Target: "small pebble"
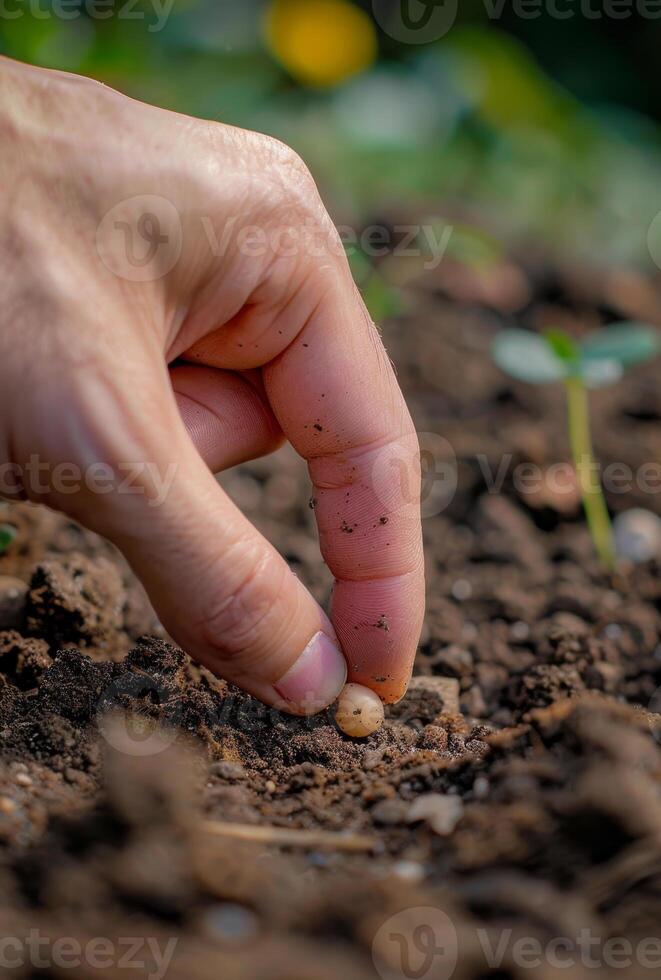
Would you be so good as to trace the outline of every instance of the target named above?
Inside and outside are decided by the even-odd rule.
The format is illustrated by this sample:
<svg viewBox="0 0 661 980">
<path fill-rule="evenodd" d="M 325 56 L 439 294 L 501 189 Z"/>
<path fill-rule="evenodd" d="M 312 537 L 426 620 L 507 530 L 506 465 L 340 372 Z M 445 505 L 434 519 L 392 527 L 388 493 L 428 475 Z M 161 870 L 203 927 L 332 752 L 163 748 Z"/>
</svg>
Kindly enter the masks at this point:
<svg viewBox="0 0 661 980">
<path fill-rule="evenodd" d="M 437 835 L 448 836 L 453 832 L 463 815 L 463 802 L 458 796 L 443 795 L 430 792 L 419 797 L 409 807 L 406 818 L 407 822 L 411 823 L 424 820 Z"/>
<path fill-rule="evenodd" d="M 265 784 L 265 789 L 267 792 L 273 794 L 276 790 L 276 783 L 272 780 L 267 780 Z"/>
<path fill-rule="evenodd" d="M 661 555 L 661 521 L 657 515 L 642 508 L 634 508 L 617 515 L 613 524 L 615 547 L 618 556 L 636 563 L 641 563 Z"/>
<path fill-rule="evenodd" d="M 21 786 L 26 787 L 32 786 L 32 780 L 28 774 L 22 772 L 18 772 L 15 776 L 15 783 Z"/>
<path fill-rule="evenodd" d="M 392 868 L 392 874 L 402 880 L 413 882 L 419 882 L 424 878 L 425 872 L 423 865 L 417 862 L 408 860 L 400 860 L 395 863 Z"/>
<path fill-rule="evenodd" d="M 212 906 L 206 912 L 204 918 L 206 928 L 213 937 L 227 943 L 244 943 L 255 938 L 259 930 L 259 924 L 256 915 L 250 910 L 238 904 L 228 902 Z"/>
<path fill-rule="evenodd" d="M 472 594 L 472 585 L 467 579 L 458 579 L 452 584 L 451 591 L 452 596 L 458 601 L 464 601 L 470 598 Z"/>
<path fill-rule="evenodd" d="M 355 738 L 359 738 L 367 736 L 378 730 L 384 722 L 384 707 L 378 695 L 370 689 L 358 684 L 350 683 L 345 685 L 339 697 L 335 718 L 337 724 L 344 733 Z"/>
<path fill-rule="evenodd" d="M 523 621 L 518 621 L 513 623 L 510 629 L 511 639 L 515 642 L 524 642 L 529 638 L 530 632 L 530 628 L 528 624 Z"/>
<path fill-rule="evenodd" d="M 489 795 L 490 785 L 488 779 L 483 776 L 478 776 L 475 780 L 473 786 L 473 792 L 476 799 L 483 800 Z"/>
</svg>

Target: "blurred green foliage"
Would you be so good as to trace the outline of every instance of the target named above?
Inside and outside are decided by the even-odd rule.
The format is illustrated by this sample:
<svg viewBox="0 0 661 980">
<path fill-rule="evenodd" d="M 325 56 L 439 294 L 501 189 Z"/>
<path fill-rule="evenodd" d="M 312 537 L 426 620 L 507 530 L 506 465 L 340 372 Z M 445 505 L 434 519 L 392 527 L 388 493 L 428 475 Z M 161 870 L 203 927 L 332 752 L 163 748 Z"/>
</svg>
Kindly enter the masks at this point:
<svg viewBox="0 0 661 980">
<path fill-rule="evenodd" d="M 658 175 L 661 152 L 660 127 L 638 109 L 648 108 L 645 84 L 631 85 L 631 59 L 640 52 L 641 80 L 650 67 L 639 33 L 628 26 L 631 42 L 628 54 L 612 40 L 612 24 L 581 18 L 560 22 L 516 20 L 509 11 L 498 21 L 489 20 L 486 3 L 466 2 L 456 25 L 440 41 L 427 45 L 401 45 L 375 28 L 380 53 L 369 67 L 349 79 L 324 88 L 308 88 L 289 75 L 269 47 L 263 27 L 267 0 L 174 0 L 134 0 L 100 0 L 105 16 L 89 16 L 89 0 L 66 0 L 67 19 L 54 14 L 56 0 L 4 0 L 19 16 L 0 16 L 0 52 L 28 62 L 91 75 L 131 95 L 171 109 L 267 132 L 293 144 L 311 165 L 338 221 L 386 220 L 393 216 L 462 214 L 461 233 L 452 244 L 470 261 L 484 261 L 504 247 L 532 243 L 601 267 L 620 264 L 654 271 L 653 259 L 661 243 L 648 242 L 648 230 L 661 206 Z M 389 306 L 376 277 L 362 270 L 377 305 Z M 658 39 L 657 21 L 643 26 Z M 355 0 L 368 13 L 371 4 Z"/>
</svg>

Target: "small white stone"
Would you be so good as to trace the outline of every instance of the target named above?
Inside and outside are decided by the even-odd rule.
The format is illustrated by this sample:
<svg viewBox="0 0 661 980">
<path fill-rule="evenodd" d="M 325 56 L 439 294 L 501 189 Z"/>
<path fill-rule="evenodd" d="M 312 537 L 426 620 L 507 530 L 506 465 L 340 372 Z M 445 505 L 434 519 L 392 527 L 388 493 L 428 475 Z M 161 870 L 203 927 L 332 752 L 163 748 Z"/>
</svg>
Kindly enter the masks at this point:
<svg viewBox="0 0 661 980">
<path fill-rule="evenodd" d="M 458 796 L 443 795 L 435 793 L 429 793 L 419 797 L 411 804 L 406 817 L 408 823 L 417 822 L 423 820 L 429 825 L 434 832 L 441 836 L 450 836 L 463 816 L 463 802 Z"/>
<path fill-rule="evenodd" d="M 490 786 L 488 779 L 484 776 L 478 776 L 475 780 L 473 786 L 473 792 L 476 798 L 482 800 L 486 798 L 489 794 Z"/>
<path fill-rule="evenodd" d="M 418 882 L 422 880 L 425 874 L 424 867 L 416 861 L 400 860 L 395 863 L 392 867 L 392 874 L 402 880 L 413 882 Z"/>
<path fill-rule="evenodd" d="M 510 631 L 512 640 L 516 642 L 522 642 L 528 639 L 530 634 L 530 628 L 528 624 L 523 621 L 517 621 L 512 624 Z"/>
<path fill-rule="evenodd" d="M 211 907 L 205 912 L 204 921 L 206 929 L 211 936 L 224 942 L 241 944 L 254 939 L 259 931 L 259 924 L 256 915 L 250 910 L 238 904 L 229 902 L 217 904 Z"/>
<path fill-rule="evenodd" d="M 658 516 L 650 511 L 640 508 L 634 508 L 617 515 L 613 523 L 615 546 L 618 556 L 636 563 L 641 563 L 661 555 L 661 521 Z"/>
<path fill-rule="evenodd" d="M 452 584 L 451 591 L 452 596 L 458 601 L 464 601 L 470 598 L 472 594 L 472 585 L 467 579 L 458 579 Z"/>
</svg>

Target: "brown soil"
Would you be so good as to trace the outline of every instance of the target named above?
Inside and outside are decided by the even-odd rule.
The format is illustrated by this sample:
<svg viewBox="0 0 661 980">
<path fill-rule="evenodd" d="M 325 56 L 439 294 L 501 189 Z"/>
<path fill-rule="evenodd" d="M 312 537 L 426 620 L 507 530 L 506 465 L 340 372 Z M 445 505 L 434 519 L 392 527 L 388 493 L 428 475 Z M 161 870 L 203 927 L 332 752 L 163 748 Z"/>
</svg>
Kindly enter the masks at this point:
<svg viewBox="0 0 661 980">
<path fill-rule="evenodd" d="M 465 980 L 493 977 L 635 977 L 656 975 L 639 955 L 628 967 L 603 950 L 609 939 L 649 943 L 648 957 L 660 970 L 661 923 L 661 719 L 655 694 L 661 684 L 661 584 L 655 564 L 622 568 L 611 578 L 599 572 L 580 513 L 568 501 L 518 493 L 509 468 L 499 493 L 487 493 L 484 472 L 495 472 L 504 454 L 545 467 L 567 457 L 561 392 L 512 384 L 489 362 L 488 343 L 506 317 L 494 308 L 450 301 L 433 281 L 410 295 L 411 311 L 386 328 L 386 338 L 421 432 L 444 436 L 457 456 L 458 489 L 448 507 L 424 520 L 428 560 L 428 612 L 411 692 L 392 709 L 381 733 L 353 742 L 338 732 L 329 713 L 304 721 L 271 711 L 194 665 L 165 639 L 139 587 L 111 547 L 57 515 L 28 506 L 5 507 L 0 517 L 17 525 L 18 537 L 0 561 L 0 573 L 30 584 L 23 604 L 0 582 L 0 936 L 67 938 L 84 944 L 94 937 L 177 942 L 167 976 L 185 980 L 376 978 L 373 947 L 383 976 L 449 978 L 452 965 L 441 953 L 431 973 L 410 968 L 380 927 L 403 909 L 409 918 L 394 920 L 415 968 L 425 908 L 441 909 L 452 925 L 433 936 L 458 962 L 452 976 Z M 317 554 L 305 468 L 286 452 L 227 473 L 222 482 L 323 601 L 330 582 Z M 661 397 L 656 364 L 595 395 L 595 443 L 601 461 L 639 464 L 661 458 Z M 520 312 L 521 323 L 573 322 L 577 329 L 629 311 L 641 291 L 604 294 L 549 275 L 534 284 L 537 298 Z M 143 947 L 130 958 L 127 945 L 104 966 L 27 963 L 0 975 L 32 977 L 143 977 L 156 971 Z M 534 966 L 514 951 L 517 939 L 574 942 L 590 929 L 598 970 L 574 951 L 572 969 L 555 969 L 549 955 Z M 637 504 L 659 510 L 659 497 L 634 491 L 608 499 L 614 512 Z M 293 841 L 266 843 L 251 827 L 299 830 Z M 508 936 L 499 965 L 484 953 Z"/>
</svg>

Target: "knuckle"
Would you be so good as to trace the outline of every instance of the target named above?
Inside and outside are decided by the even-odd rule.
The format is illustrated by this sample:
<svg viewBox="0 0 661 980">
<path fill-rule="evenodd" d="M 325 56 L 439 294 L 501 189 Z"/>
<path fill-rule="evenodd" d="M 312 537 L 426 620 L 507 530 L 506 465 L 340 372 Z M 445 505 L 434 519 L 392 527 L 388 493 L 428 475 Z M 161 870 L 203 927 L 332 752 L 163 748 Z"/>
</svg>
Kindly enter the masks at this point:
<svg viewBox="0 0 661 980">
<path fill-rule="evenodd" d="M 229 593 L 219 598 L 210 609 L 201 625 L 202 636 L 206 644 L 218 651 L 224 661 L 243 661 L 254 652 L 257 656 L 265 633 L 270 636 L 269 624 L 273 616 L 277 615 L 278 595 L 282 586 L 283 574 L 280 561 L 269 551 L 251 561 L 249 572 L 241 578 Z M 227 563 L 227 555 L 222 562 Z"/>
<path fill-rule="evenodd" d="M 315 186 L 313 177 L 306 163 L 296 150 L 282 141 L 274 137 L 262 134 L 256 134 L 261 148 L 261 155 L 272 162 L 276 166 L 286 172 L 293 178 L 304 181 Z"/>
<path fill-rule="evenodd" d="M 275 138 L 261 134 L 252 134 L 257 141 L 257 154 L 261 164 L 262 172 L 266 172 L 272 179 L 273 185 L 279 188 L 285 195 L 287 207 L 295 206 L 302 213 L 317 215 L 325 210 L 314 178 L 305 161 L 292 147 Z"/>
</svg>

